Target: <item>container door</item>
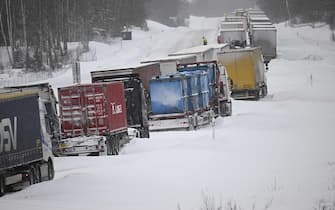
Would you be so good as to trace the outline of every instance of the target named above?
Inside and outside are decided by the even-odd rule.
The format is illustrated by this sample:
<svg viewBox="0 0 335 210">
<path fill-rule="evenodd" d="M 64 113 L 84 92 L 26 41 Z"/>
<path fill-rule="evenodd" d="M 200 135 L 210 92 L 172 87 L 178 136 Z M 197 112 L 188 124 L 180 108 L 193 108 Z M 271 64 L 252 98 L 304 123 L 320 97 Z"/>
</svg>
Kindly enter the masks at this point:
<svg viewBox="0 0 335 210">
<path fill-rule="evenodd" d="M 86 134 L 89 135 L 99 135 L 106 133 L 107 129 L 107 120 L 104 90 L 102 85 L 90 85 L 88 86 L 84 86 L 83 89 L 83 97 L 85 101 L 85 105 L 86 109 L 85 108 L 86 124 Z"/>
<path fill-rule="evenodd" d="M 62 124 L 61 131 L 62 129 L 62 138 L 79 136 L 84 134 L 85 133 L 84 124 L 84 118 L 82 112 L 83 108 L 83 103 L 80 89 L 77 85 L 73 87 L 61 89 L 59 90 L 60 112 Z"/>
</svg>

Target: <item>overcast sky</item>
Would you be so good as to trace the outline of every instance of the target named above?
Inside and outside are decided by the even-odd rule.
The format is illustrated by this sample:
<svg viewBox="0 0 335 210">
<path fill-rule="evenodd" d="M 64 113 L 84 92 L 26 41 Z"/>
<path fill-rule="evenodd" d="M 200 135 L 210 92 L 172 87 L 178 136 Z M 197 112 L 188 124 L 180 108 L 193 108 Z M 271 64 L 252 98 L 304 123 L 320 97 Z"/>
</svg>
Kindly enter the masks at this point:
<svg viewBox="0 0 335 210">
<path fill-rule="evenodd" d="M 254 7 L 255 5 L 256 0 L 192 0 L 193 4 L 191 11 L 191 13 L 196 15 L 211 16 L 221 16 L 225 13 L 227 13 L 231 12 L 235 9 L 240 8 L 247 8 Z"/>
</svg>

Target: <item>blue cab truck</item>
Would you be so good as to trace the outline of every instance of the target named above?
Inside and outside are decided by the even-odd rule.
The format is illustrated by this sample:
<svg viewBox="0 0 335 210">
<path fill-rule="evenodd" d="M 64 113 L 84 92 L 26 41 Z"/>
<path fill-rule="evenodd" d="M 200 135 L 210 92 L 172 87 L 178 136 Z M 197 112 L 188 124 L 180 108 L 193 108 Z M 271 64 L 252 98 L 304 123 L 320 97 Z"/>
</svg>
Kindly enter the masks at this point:
<svg viewBox="0 0 335 210">
<path fill-rule="evenodd" d="M 149 116 L 149 129 L 152 131 L 166 130 L 183 129 L 196 129 L 199 127 L 210 123 L 214 117 L 222 116 L 230 116 L 232 112 L 230 93 L 229 86 L 225 69 L 217 64 L 216 61 L 202 62 L 178 65 L 177 73 L 153 78 L 150 82 L 150 92 L 152 111 Z"/>
<path fill-rule="evenodd" d="M 51 87 L 47 84 L 43 84 L 29 87 L 24 87 L 6 88 L 0 89 L 0 196 L 3 196 L 6 192 L 19 190 L 26 186 L 44 181 L 53 179 L 54 175 L 54 170 L 52 146 L 52 139 L 56 137 L 60 131 L 57 130 L 58 122 L 55 100 Z"/>
</svg>

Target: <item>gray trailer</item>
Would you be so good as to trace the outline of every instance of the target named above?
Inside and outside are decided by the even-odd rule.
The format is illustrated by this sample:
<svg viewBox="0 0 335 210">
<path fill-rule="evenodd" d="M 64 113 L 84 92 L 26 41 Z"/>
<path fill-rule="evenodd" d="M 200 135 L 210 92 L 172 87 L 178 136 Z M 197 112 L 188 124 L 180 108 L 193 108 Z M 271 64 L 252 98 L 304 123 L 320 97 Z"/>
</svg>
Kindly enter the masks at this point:
<svg viewBox="0 0 335 210">
<path fill-rule="evenodd" d="M 7 89 L 1 89 L 0 98 L 0 188 L 0 196 L 4 195 L 6 191 L 16 190 L 21 189 L 25 186 L 37 183 L 43 181 L 53 179 L 54 175 L 52 148 L 52 138 L 55 132 L 53 122 L 53 114 L 50 108 L 50 97 L 40 91 L 22 89 L 16 92 L 16 89 L 9 88 Z"/>
<path fill-rule="evenodd" d="M 271 59 L 276 58 L 277 54 L 277 31 L 275 27 L 267 26 L 269 27 L 260 27 L 254 26 L 251 30 L 251 34 L 252 46 L 255 47 L 261 47 L 264 59 L 265 64 L 269 63 Z"/>
</svg>

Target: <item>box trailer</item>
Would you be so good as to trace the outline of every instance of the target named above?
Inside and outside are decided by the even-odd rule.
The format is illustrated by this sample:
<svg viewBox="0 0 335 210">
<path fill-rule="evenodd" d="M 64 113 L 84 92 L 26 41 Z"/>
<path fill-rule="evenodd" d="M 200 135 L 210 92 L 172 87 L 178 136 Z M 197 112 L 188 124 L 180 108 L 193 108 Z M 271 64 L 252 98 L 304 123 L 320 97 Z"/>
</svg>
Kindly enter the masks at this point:
<svg viewBox="0 0 335 210">
<path fill-rule="evenodd" d="M 255 47 L 259 47 L 261 48 L 266 66 L 270 61 L 270 60 L 277 57 L 277 31 L 275 27 L 261 25 L 261 26 L 257 25 L 253 25 L 251 29 L 251 38 L 252 46 Z"/>
<path fill-rule="evenodd" d="M 54 173 L 52 147 L 52 138 L 57 135 L 53 122 L 58 120 L 57 116 L 50 110 L 50 98 L 54 98 L 54 96 L 48 96 L 47 93 L 31 89 L 31 90 L 8 88 L 0 89 L 0 180 L 0 196 L 4 195 L 6 191 L 16 190 L 21 189 L 25 186 L 37 183 L 43 181 L 53 179 Z M 51 119 L 55 117 L 57 119 Z"/>
<path fill-rule="evenodd" d="M 109 83 L 100 83 L 80 85 L 76 85 L 64 87 L 58 89 L 61 127 L 61 138 L 59 150 L 60 155 L 98 155 L 105 152 L 109 155 L 117 155 L 122 145 L 128 141 L 127 130 L 127 117 L 125 100 L 124 95 L 124 87 L 122 82 L 113 82 Z"/>
<path fill-rule="evenodd" d="M 231 82 L 232 90 L 232 97 L 238 99 L 247 99 L 251 98 L 258 99 L 267 95 L 267 87 L 263 57 L 260 48 L 246 48 L 242 49 L 238 49 L 218 53 L 218 62 L 226 68 L 229 78 Z"/>
<path fill-rule="evenodd" d="M 158 57 L 154 58 L 148 58 L 140 63 L 159 63 L 160 65 L 160 69 L 161 75 L 166 75 L 176 73 L 177 66 L 178 64 L 191 63 L 196 62 L 197 57 L 195 56 L 197 55 L 179 55 L 175 56 Z"/>
<path fill-rule="evenodd" d="M 91 72 L 91 78 L 93 83 L 116 81 L 122 81 L 124 84 L 125 90 L 124 94 L 126 99 L 127 115 L 127 121 L 128 127 L 138 130 L 139 136 L 141 138 L 149 138 L 148 117 L 148 112 L 150 112 L 151 108 L 148 104 L 150 104 L 150 91 L 149 82 L 152 77 L 159 76 L 161 75 L 159 63 L 146 63 L 137 65 L 127 66 L 116 68 L 105 68 L 101 70 Z"/>
</svg>

